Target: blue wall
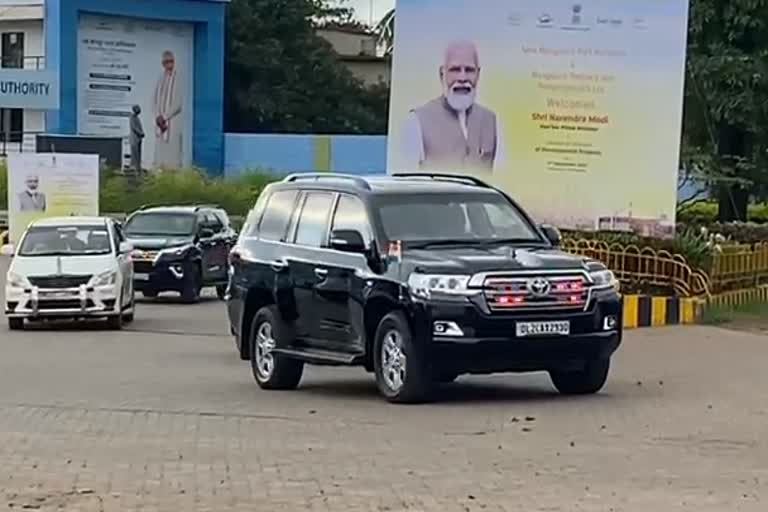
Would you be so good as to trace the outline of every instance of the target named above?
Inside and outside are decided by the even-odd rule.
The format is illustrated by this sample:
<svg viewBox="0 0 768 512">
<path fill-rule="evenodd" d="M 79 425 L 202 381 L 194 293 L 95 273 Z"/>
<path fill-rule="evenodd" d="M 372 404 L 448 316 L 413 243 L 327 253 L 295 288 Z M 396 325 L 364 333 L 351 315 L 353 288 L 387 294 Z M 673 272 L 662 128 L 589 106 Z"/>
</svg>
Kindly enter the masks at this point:
<svg viewBox="0 0 768 512">
<path fill-rule="evenodd" d="M 49 133 L 77 134 L 78 29 L 80 13 L 121 16 L 168 21 L 193 23 L 195 27 L 194 70 L 194 90 L 193 161 L 197 166 L 205 168 L 215 175 L 222 169 L 224 157 L 223 110 L 225 13 L 226 0 L 47 0 L 45 4 L 45 29 L 46 63 L 48 68 L 59 71 L 61 104 L 60 111 L 50 111 L 46 117 L 46 128 Z"/>
<path fill-rule="evenodd" d="M 379 174 L 386 171 L 386 136 L 364 136 L 342 135 L 338 136 L 259 134 L 225 134 L 225 176 L 234 177 L 247 170 L 264 169 L 281 173 L 298 172 L 325 171 L 341 172 L 351 174 Z"/>
</svg>

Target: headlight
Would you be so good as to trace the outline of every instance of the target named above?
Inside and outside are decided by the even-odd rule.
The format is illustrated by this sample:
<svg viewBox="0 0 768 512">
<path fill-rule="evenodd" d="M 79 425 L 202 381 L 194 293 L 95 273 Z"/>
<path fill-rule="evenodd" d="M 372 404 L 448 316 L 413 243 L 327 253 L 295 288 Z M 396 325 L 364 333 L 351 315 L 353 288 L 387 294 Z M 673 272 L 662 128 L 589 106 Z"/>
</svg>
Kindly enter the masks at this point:
<svg viewBox="0 0 768 512">
<path fill-rule="evenodd" d="M 183 255 L 190 249 L 195 246 L 188 244 L 183 246 L 165 249 L 158 252 L 158 257 L 179 257 Z"/>
<path fill-rule="evenodd" d="M 9 287 L 14 288 L 30 288 L 31 284 L 26 277 L 12 272 L 8 272 L 6 282 Z"/>
<path fill-rule="evenodd" d="M 606 269 L 597 271 L 590 272 L 590 277 L 593 282 L 593 286 L 597 289 L 607 289 L 612 288 L 619 292 L 620 284 L 612 271 Z"/>
<path fill-rule="evenodd" d="M 441 275 L 412 273 L 409 277 L 408 284 L 412 294 L 418 297 L 427 299 L 431 298 L 433 294 L 458 295 L 469 295 L 468 284 L 471 276 L 459 275 Z"/>
<path fill-rule="evenodd" d="M 96 277 L 93 282 L 93 286 L 107 286 L 116 284 L 117 275 L 117 271 L 110 271 L 101 274 Z"/>
</svg>

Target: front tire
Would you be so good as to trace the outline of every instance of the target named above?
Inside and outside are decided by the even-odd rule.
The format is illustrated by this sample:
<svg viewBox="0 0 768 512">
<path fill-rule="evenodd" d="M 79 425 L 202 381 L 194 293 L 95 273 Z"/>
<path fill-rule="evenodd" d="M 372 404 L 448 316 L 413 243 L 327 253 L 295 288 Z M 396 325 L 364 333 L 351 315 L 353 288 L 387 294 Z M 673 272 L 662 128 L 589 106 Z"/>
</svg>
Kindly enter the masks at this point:
<svg viewBox="0 0 768 512">
<path fill-rule="evenodd" d="M 183 301 L 190 304 L 199 302 L 202 288 L 202 277 L 199 269 L 195 269 L 190 278 L 185 281 L 183 289 L 181 293 L 181 297 Z"/>
<path fill-rule="evenodd" d="M 8 321 L 9 330 L 16 331 L 23 330 L 24 328 L 24 319 L 22 318 L 9 318 Z"/>
<path fill-rule="evenodd" d="M 123 327 L 123 314 L 117 314 L 107 318 L 107 325 L 108 329 L 113 330 L 121 330 Z"/>
<path fill-rule="evenodd" d="M 262 389 L 271 390 L 292 390 L 297 388 L 303 373 L 304 363 L 272 352 L 277 346 L 291 345 L 293 338 L 292 327 L 283 321 L 278 310 L 274 305 L 260 309 L 254 317 L 250 333 L 250 357 L 253 374 L 257 383 Z"/>
<path fill-rule="evenodd" d="M 588 361 L 583 370 L 572 372 L 566 372 L 550 371 L 550 377 L 555 387 L 561 394 L 570 395 L 581 395 L 594 394 L 600 391 L 606 383 L 610 368 L 610 359 L 597 359 L 599 360 Z"/>
<path fill-rule="evenodd" d="M 414 341 L 410 327 L 405 316 L 402 312 L 392 312 L 385 316 L 380 323 L 376 333 L 374 348 L 374 371 L 378 388 L 381 394 L 389 401 L 395 403 L 421 403 L 429 400 L 433 389 L 433 383 L 423 350 Z"/>
</svg>

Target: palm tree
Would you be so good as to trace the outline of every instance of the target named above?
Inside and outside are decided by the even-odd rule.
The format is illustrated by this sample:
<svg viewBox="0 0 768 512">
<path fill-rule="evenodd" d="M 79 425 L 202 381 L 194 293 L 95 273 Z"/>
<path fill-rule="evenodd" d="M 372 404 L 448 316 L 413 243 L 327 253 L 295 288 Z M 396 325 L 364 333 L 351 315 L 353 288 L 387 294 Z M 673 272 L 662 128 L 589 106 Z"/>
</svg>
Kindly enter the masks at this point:
<svg viewBox="0 0 768 512">
<path fill-rule="evenodd" d="M 395 18 L 395 9 L 391 9 L 375 26 L 374 31 L 377 35 L 377 44 L 383 53 L 384 56 L 391 56 L 393 52 L 394 42 Z"/>
</svg>

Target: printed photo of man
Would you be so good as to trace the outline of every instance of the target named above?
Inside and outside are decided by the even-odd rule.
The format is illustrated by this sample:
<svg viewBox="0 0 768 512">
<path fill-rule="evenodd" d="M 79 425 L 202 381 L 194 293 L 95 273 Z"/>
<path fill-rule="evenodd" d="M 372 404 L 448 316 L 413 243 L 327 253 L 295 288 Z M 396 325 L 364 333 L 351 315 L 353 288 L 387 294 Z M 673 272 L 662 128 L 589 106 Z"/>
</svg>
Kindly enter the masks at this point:
<svg viewBox="0 0 768 512">
<path fill-rule="evenodd" d="M 443 94 L 418 108 L 411 110 L 403 130 L 400 148 L 404 173 L 410 170 L 425 170 L 451 172 L 493 171 L 503 167 L 506 158 L 503 145 L 504 138 L 498 117 L 494 112 L 476 102 L 481 66 L 476 44 L 468 41 L 456 41 L 447 46 L 438 72 Z"/>
<path fill-rule="evenodd" d="M 38 174 L 31 174 L 26 177 L 25 183 L 26 187 L 24 191 L 18 193 L 18 207 L 20 212 L 45 212 L 47 208 L 46 195 L 39 190 L 40 180 Z"/>
<path fill-rule="evenodd" d="M 184 88 L 177 72 L 175 54 L 169 50 L 162 53 L 162 63 L 163 71 L 157 82 L 154 94 L 155 138 L 155 167 L 162 169 L 179 169 L 183 164 L 182 142 L 183 138 L 183 124 L 182 115 L 184 100 L 183 92 Z"/>
</svg>

